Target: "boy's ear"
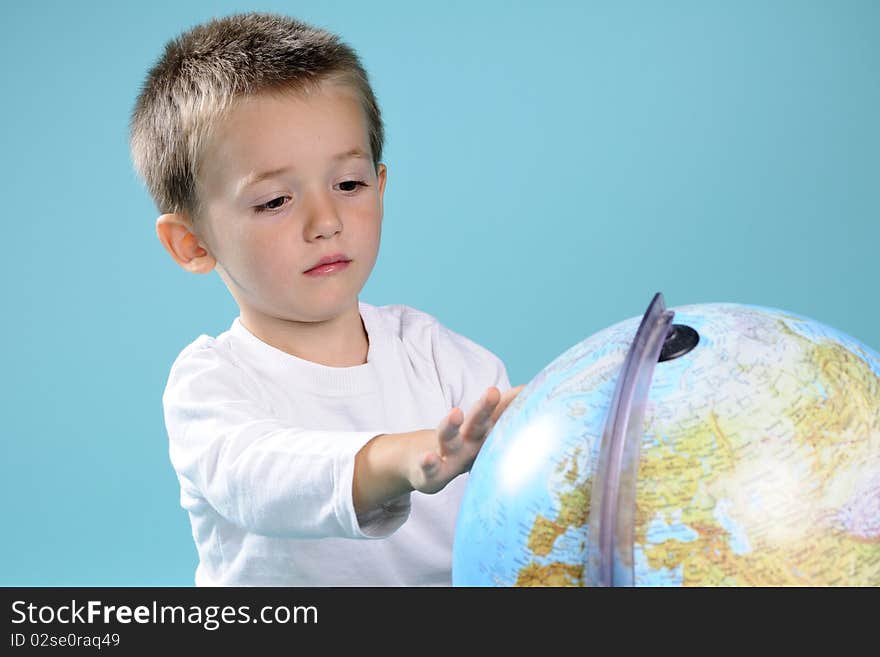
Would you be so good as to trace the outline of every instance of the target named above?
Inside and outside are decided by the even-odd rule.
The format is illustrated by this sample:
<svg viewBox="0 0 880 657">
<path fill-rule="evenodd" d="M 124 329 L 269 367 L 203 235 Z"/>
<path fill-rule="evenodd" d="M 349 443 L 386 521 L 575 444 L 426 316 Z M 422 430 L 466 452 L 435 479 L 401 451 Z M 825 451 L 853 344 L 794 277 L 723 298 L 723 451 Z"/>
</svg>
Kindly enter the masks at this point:
<svg viewBox="0 0 880 657">
<path fill-rule="evenodd" d="M 191 225 L 184 215 L 178 214 L 163 214 L 157 219 L 156 230 L 159 240 L 175 261 L 184 269 L 193 273 L 208 273 L 213 270 L 216 264 L 216 260 L 200 242 L 198 238 L 191 230 Z"/>
<path fill-rule="evenodd" d="M 383 163 L 379 163 L 377 166 L 377 177 L 380 191 L 383 195 L 385 186 L 387 179 L 387 166 Z"/>
<path fill-rule="evenodd" d="M 377 177 L 379 193 L 380 214 L 384 214 L 384 192 L 387 179 L 387 167 L 384 163 L 379 163 L 377 169 Z"/>
</svg>

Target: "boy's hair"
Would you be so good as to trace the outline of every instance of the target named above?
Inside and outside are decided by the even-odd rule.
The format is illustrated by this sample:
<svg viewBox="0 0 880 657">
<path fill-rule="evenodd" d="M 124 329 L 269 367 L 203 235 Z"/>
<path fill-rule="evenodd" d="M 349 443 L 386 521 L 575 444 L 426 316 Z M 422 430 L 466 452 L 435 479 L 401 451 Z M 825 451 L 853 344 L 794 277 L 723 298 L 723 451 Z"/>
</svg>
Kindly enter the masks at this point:
<svg viewBox="0 0 880 657">
<path fill-rule="evenodd" d="M 277 95 L 307 91 L 330 79 L 349 85 L 358 92 L 365 115 L 374 167 L 381 161 L 384 137 L 381 114 L 366 73 L 355 51 L 333 34 L 290 17 L 276 14 L 252 12 L 214 19 L 190 29 L 166 44 L 164 53 L 148 73 L 134 107 L 130 121 L 130 146 L 134 167 L 144 181 L 160 213 L 187 213 L 194 221 L 204 210 L 196 185 L 200 156 L 213 128 L 238 98 L 264 93 Z"/>
</svg>

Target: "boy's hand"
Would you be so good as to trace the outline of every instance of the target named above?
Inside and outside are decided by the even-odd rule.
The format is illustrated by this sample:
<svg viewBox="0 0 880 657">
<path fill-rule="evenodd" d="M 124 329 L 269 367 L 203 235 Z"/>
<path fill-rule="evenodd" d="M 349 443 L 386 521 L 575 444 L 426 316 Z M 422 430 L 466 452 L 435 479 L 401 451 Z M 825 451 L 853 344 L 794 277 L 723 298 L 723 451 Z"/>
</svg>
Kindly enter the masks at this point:
<svg viewBox="0 0 880 657">
<path fill-rule="evenodd" d="M 507 391 L 502 395 L 496 387 L 490 387 L 465 417 L 460 408 L 453 408 L 437 428 L 394 434 L 377 434 L 356 453 L 352 486 L 352 500 L 356 513 L 361 514 L 372 510 L 392 499 L 413 490 L 425 493 L 435 493 L 443 489 L 453 478 L 470 469 L 486 437 L 507 407 L 525 386 L 521 385 Z"/>
<path fill-rule="evenodd" d="M 435 493 L 442 489 L 455 477 L 464 472 L 469 471 L 486 438 L 503 412 L 526 385 L 520 385 L 501 394 L 497 387 L 490 387 L 473 407 L 466 418 L 460 408 L 453 408 L 434 431 L 423 432 L 426 444 L 420 446 L 423 450 L 410 476 L 410 483 L 414 490 L 426 493 Z"/>
</svg>

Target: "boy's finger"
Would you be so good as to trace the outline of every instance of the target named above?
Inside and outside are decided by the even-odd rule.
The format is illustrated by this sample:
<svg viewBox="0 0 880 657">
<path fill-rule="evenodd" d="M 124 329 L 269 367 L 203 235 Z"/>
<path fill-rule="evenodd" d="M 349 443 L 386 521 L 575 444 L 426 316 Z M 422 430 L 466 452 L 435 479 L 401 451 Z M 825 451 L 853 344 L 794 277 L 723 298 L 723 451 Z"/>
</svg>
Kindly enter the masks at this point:
<svg viewBox="0 0 880 657">
<path fill-rule="evenodd" d="M 440 442 L 442 443 L 452 439 L 457 436 L 464 419 L 461 409 L 456 407 L 452 409 L 440 424 L 437 429 Z"/>
<path fill-rule="evenodd" d="M 492 415 L 491 421 L 493 425 L 503 413 L 519 393 L 525 388 L 525 384 L 522 384 L 505 392 L 502 397 L 499 403 L 496 407 Z"/>
<path fill-rule="evenodd" d="M 501 399 L 501 392 L 494 386 L 489 388 L 473 407 L 470 419 L 472 423 L 481 423 L 487 421 L 491 416 L 492 412 Z"/>
<path fill-rule="evenodd" d="M 474 406 L 471 414 L 466 420 L 461 429 L 461 433 L 469 440 L 482 440 L 486 433 L 493 411 L 500 400 L 501 394 L 499 390 L 494 387 L 490 387 L 487 391 Z"/>
<path fill-rule="evenodd" d="M 422 457 L 421 467 L 424 473 L 428 477 L 433 477 L 439 471 L 440 465 L 440 458 L 435 452 L 428 452 Z"/>
<path fill-rule="evenodd" d="M 444 457 L 455 452 L 461 446 L 460 429 L 464 419 L 463 414 L 459 408 L 454 408 L 440 426 L 438 432 L 440 454 Z"/>
</svg>

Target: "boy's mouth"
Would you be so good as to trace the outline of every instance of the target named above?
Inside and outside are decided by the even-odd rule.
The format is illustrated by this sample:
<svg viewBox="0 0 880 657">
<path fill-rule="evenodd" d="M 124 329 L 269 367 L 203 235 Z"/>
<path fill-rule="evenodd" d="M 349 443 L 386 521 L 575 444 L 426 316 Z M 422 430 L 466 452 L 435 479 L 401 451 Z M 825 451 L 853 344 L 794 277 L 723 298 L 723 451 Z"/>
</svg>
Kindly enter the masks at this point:
<svg viewBox="0 0 880 657">
<path fill-rule="evenodd" d="M 341 252 L 333 255 L 323 257 L 314 265 L 303 273 L 307 274 L 315 275 L 334 272 L 345 268 L 351 259 Z"/>
</svg>

